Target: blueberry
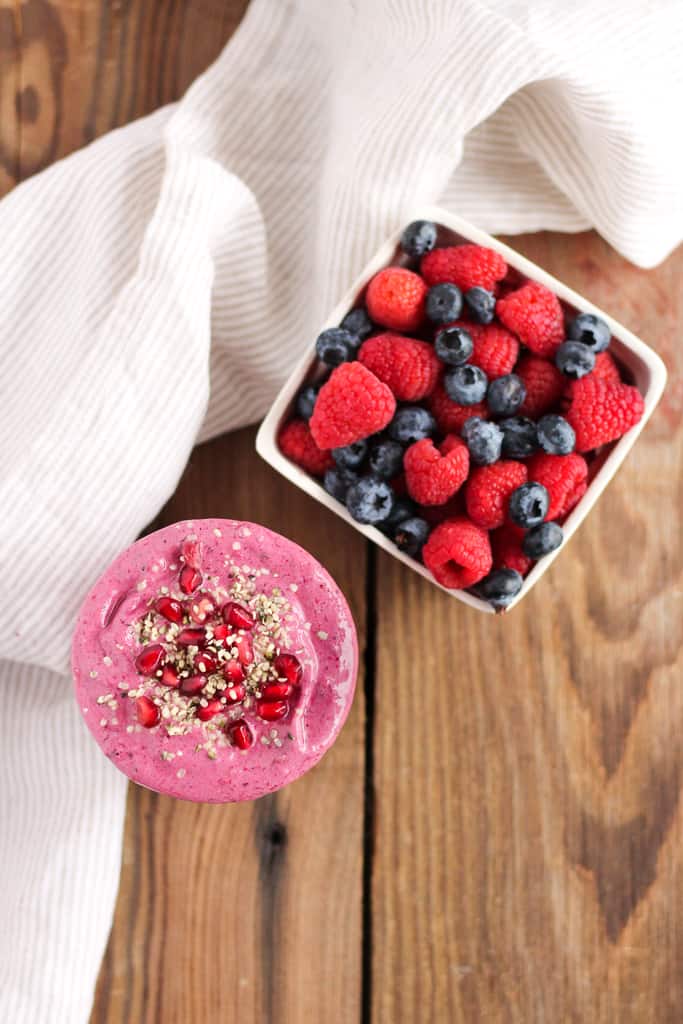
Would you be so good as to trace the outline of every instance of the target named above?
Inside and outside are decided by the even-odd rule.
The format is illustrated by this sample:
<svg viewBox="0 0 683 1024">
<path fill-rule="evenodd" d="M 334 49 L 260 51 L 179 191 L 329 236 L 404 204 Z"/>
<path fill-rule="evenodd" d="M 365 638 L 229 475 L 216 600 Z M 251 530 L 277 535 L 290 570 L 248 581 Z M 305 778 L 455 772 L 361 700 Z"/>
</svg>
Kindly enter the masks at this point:
<svg viewBox="0 0 683 1024">
<path fill-rule="evenodd" d="M 382 524 L 382 528 L 392 533 L 394 528 L 407 519 L 415 517 L 417 510 L 416 504 L 408 497 L 402 496 L 396 498 L 390 514 L 386 521 Z"/>
<path fill-rule="evenodd" d="M 462 293 L 456 285 L 448 283 L 441 283 L 430 288 L 427 294 L 425 309 L 426 316 L 431 321 L 438 324 L 444 324 L 454 320 L 459 316 L 462 308 Z"/>
<path fill-rule="evenodd" d="M 372 323 L 365 307 L 358 307 L 348 312 L 341 322 L 340 327 L 351 333 L 360 342 L 364 340 L 371 334 L 374 329 L 374 324 Z"/>
<path fill-rule="evenodd" d="M 526 396 L 526 388 L 521 378 L 515 374 L 511 373 L 500 377 L 492 381 L 489 385 L 487 395 L 487 403 L 490 413 L 494 416 L 512 416 L 522 404 Z"/>
<path fill-rule="evenodd" d="M 545 518 L 549 505 L 549 495 L 547 489 L 542 485 L 533 481 L 521 485 L 512 492 L 509 502 L 509 514 L 511 519 L 516 525 L 526 528 L 530 528 L 541 524 Z"/>
<path fill-rule="evenodd" d="M 476 589 L 479 595 L 494 607 L 499 608 L 506 607 L 519 592 L 523 583 L 523 579 L 520 573 L 512 569 L 503 568 L 494 570 L 479 583 Z"/>
<path fill-rule="evenodd" d="M 309 420 L 312 414 L 319 389 L 319 386 L 313 385 L 305 385 L 298 393 L 296 399 L 296 410 L 298 415 L 305 420 Z"/>
<path fill-rule="evenodd" d="M 475 286 L 464 293 L 464 301 L 474 321 L 481 324 L 489 324 L 494 320 L 496 299 L 493 293 L 479 286 Z"/>
<path fill-rule="evenodd" d="M 405 445 L 412 444 L 433 434 L 436 428 L 436 423 L 433 416 L 425 409 L 419 406 L 404 406 L 397 411 L 393 419 L 389 425 L 388 432 L 391 438 Z"/>
<path fill-rule="evenodd" d="M 358 337 L 345 328 L 330 328 L 321 333 L 316 342 L 316 352 L 321 361 L 332 367 L 336 367 L 351 359 L 358 345 Z"/>
<path fill-rule="evenodd" d="M 345 446 L 333 449 L 331 453 L 334 460 L 338 466 L 350 469 L 357 469 L 363 462 L 367 453 L 368 445 L 367 440 L 361 440 Z"/>
<path fill-rule="evenodd" d="M 567 333 L 569 339 L 580 342 L 588 346 L 595 354 L 604 351 L 609 345 L 611 338 L 611 333 L 607 324 L 601 318 L 589 313 L 581 313 L 569 325 Z"/>
<path fill-rule="evenodd" d="M 446 364 L 455 366 L 463 364 L 469 359 L 473 351 L 473 341 L 471 335 L 463 328 L 454 326 L 439 330 L 435 337 L 434 347 L 437 357 Z"/>
<path fill-rule="evenodd" d="M 487 377 L 482 368 L 469 364 L 449 369 L 445 374 L 443 380 L 444 388 L 449 398 L 462 405 L 473 405 L 483 400 L 486 394 L 488 383 Z"/>
<path fill-rule="evenodd" d="M 563 455 L 570 454 L 575 448 L 575 432 L 565 418 L 558 415 L 550 414 L 544 416 L 538 421 L 537 428 L 538 442 L 545 452 L 557 455 Z"/>
<path fill-rule="evenodd" d="M 557 549 L 563 542 L 563 532 L 560 526 L 554 522 L 544 522 L 527 531 L 522 542 L 522 550 L 529 558 L 538 559 Z"/>
<path fill-rule="evenodd" d="M 346 495 L 346 505 L 351 515 L 357 522 L 365 524 L 380 524 L 390 516 L 394 501 L 394 494 L 389 484 L 371 476 L 362 477 L 349 488 Z"/>
<path fill-rule="evenodd" d="M 352 470 L 337 466 L 327 470 L 324 477 L 323 484 L 326 491 L 340 502 L 345 503 L 347 491 L 351 485 L 357 482 L 359 478 L 357 474 Z"/>
<path fill-rule="evenodd" d="M 405 553 L 412 556 L 418 555 L 427 539 L 430 531 L 430 526 L 423 518 L 413 517 L 402 521 L 396 528 L 394 534 L 394 541 L 399 549 Z"/>
<path fill-rule="evenodd" d="M 522 417 L 511 417 L 500 421 L 499 425 L 503 432 L 503 456 L 516 459 L 525 458 L 533 454 L 538 448 L 536 424 L 530 419 Z"/>
<path fill-rule="evenodd" d="M 462 437 L 467 445 L 472 460 L 479 465 L 488 465 L 497 461 L 500 457 L 503 438 L 503 433 L 499 426 L 493 423 L 486 421 L 479 417 L 470 417 L 462 427 Z"/>
<path fill-rule="evenodd" d="M 595 365 L 595 352 L 582 342 L 572 341 L 565 341 L 560 346 L 555 357 L 556 366 L 565 375 L 575 380 L 581 378 L 592 371 Z"/>
<path fill-rule="evenodd" d="M 437 238 L 437 227 L 432 221 L 418 220 L 409 224 L 404 230 L 401 236 L 401 247 L 406 254 L 413 257 L 420 257 L 433 249 Z"/>
<path fill-rule="evenodd" d="M 378 477 L 384 479 L 391 479 L 401 472 L 403 461 L 403 447 L 398 441 L 390 440 L 382 440 L 374 443 L 369 453 L 368 465 L 371 472 Z"/>
</svg>

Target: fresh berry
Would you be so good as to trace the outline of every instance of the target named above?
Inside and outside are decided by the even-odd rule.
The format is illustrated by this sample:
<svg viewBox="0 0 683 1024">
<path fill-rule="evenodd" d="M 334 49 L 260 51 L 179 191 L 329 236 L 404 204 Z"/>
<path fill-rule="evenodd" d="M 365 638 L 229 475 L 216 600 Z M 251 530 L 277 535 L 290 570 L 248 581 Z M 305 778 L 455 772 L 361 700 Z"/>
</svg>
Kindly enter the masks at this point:
<svg viewBox="0 0 683 1024">
<path fill-rule="evenodd" d="M 288 652 L 280 652 L 273 661 L 273 667 L 277 675 L 278 679 L 285 679 L 291 686 L 295 686 L 300 683 L 303 669 L 299 659 L 294 655 Z"/>
<path fill-rule="evenodd" d="M 487 393 L 486 400 L 491 415 L 495 417 L 508 417 L 515 414 L 524 400 L 526 394 L 525 385 L 518 375 L 512 373 L 497 378 L 490 383 Z"/>
<path fill-rule="evenodd" d="M 507 517 L 509 500 L 513 491 L 528 480 L 527 468 L 524 464 L 513 461 L 500 461 L 494 464 L 482 466 L 474 469 L 470 475 L 465 488 L 465 496 L 467 512 L 471 520 L 483 528 L 492 530 L 503 525 Z"/>
<path fill-rule="evenodd" d="M 409 256 L 419 258 L 434 248 L 437 237 L 437 227 L 433 222 L 424 220 L 417 220 L 412 222 L 403 230 L 400 243 L 403 251 Z"/>
<path fill-rule="evenodd" d="M 600 378 L 613 383 L 621 383 L 621 375 L 618 367 L 609 351 L 606 351 L 596 353 L 595 366 L 591 376 Z"/>
<path fill-rule="evenodd" d="M 415 501 L 424 506 L 442 505 L 459 489 L 467 478 L 469 467 L 469 455 L 467 447 L 459 438 L 452 437 L 443 455 L 435 446 L 431 439 L 424 439 L 415 443 L 406 450 L 404 457 L 404 464 L 408 492 Z"/>
<path fill-rule="evenodd" d="M 556 295 L 539 282 L 529 281 L 520 288 L 498 300 L 496 308 L 497 315 L 503 324 L 517 335 L 526 346 L 538 355 L 545 356 L 553 356 L 564 337 L 564 323 L 561 305 Z"/>
<path fill-rule="evenodd" d="M 201 721 L 208 721 L 220 713 L 223 709 L 221 702 L 218 698 L 212 698 L 204 705 L 201 704 L 197 709 L 197 718 Z"/>
<path fill-rule="evenodd" d="M 549 506 L 549 494 L 546 488 L 537 481 L 533 480 L 519 486 L 510 494 L 508 509 L 510 519 L 515 525 L 526 528 L 531 528 L 543 522 L 548 512 Z"/>
<path fill-rule="evenodd" d="M 293 419 L 282 427 L 278 436 L 278 444 L 283 454 L 294 463 L 316 477 L 322 477 L 327 469 L 333 464 L 329 452 L 321 450 L 316 443 L 308 424 L 303 419 Z"/>
<path fill-rule="evenodd" d="M 577 453 L 560 456 L 541 453 L 534 456 L 528 464 L 529 478 L 539 482 L 547 489 L 550 500 L 547 515 L 547 520 L 556 520 L 563 517 L 574 508 L 587 489 L 588 468 L 585 459 Z"/>
<path fill-rule="evenodd" d="M 493 292 L 478 286 L 465 290 L 464 297 L 465 304 L 470 315 L 474 321 L 480 324 L 487 324 L 491 323 L 495 315 L 496 298 Z"/>
<path fill-rule="evenodd" d="M 206 642 L 206 633 L 204 627 L 187 627 L 179 631 L 175 639 L 176 644 L 183 647 L 192 646 L 200 647 Z"/>
<path fill-rule="evenodd" d="M 417 508 L 412 499 L 405 497 L 397 497 L 395 501 L 389 516 L 381 525 L 381 529 L 392 537 L 396 527 L 407 519 L 416 517 L 417 513 Z"/>
<path fill-rule="evenodd" d="M 391 479 L 401 473 L 403 462 L 403 447 L 399 442 L 387 439 L 375 441 L 371 448 L 368 459 L 368 466 L 371 473 L 382 479 Z"/>
<path fill-rule="evenodd" d="M 161 596 L 155 603 L 155 607 L 157 612 L 169 621 L 175 624 L 179 624 L 182 620 L 184 612 L 182 604 L 178 601 L 168 596 Z"/>
<path fill-rule="evenodd" d="M 384 481 L 369 476 L 361 478 L 349 488 L 346 497 L 346 507 L 353 518 L 359 523 L 376 525 L 387 519 L 391 512 L 394 499 L 394 494 L 389 484 Z"/>
<path fill-rule="evenodd" d="M 376 274 L 369 283 L 366 298 L 366 306 L 371 319 L 376 323 L 395 331 L 413 331 L 423 322 L 427 285 L 419 275 L 409 270 L 398 267 L 388 267 Z"/>
<path fill-rule="evenodd" d="M 214 600 L 209 594 L 200 594 L 186 602 L 186 609 L 190 619 L 198 625 L 204 624 L 214 613 L 216 609 L 216 605 Z"/>
<path fill-rule="evenodd" d="M 347 493 L 350 486 L 358 481 L 359 475 L 352 470 L 336 467 L 327 470 L 324 477 L 323 482 L 324 489 L 333 497 L 340 502 L 345 503 Z"/>
<path fill-rule="evenodd" d="M 390 388 L 396 398 L 401 401 L 418 401 L 431 393 L 436 383 L 440 369 L 440 364 L 433 346 L 425 342 L 389 332 L 372 336 L 362 344 L 358 354 L 358 360 Z"/>
<path fill-rule="evenodd" d="M 474 346 L 472 336 L 465 328 L 457 326 L 449 326 L 437 332 L 434 343 L 434 350 L 439 360 L 448 365 L 455 366 L 463 364 L 472 356 Z"/>
<path fill-rule="evenodd" d="M 227 731 L 228 736 L 232 744 L 240 750 L 247 750 L 252 746 L 254 737 L 247 723 L 242 718 L 240 720 L 233 722 L 228 726 Z"/>
<path fill-rule="evenodd" d="M 596 354 L 605 350 L 609 345 L 611 338 L 611 332 L 604 320 L 594 314 L 582 313 L 569 323 L 567 337 L 571 340 L 580 342 L 588 346 Z"/>
<path fill-rule="evenodd" d="M 160 682 L 164 685 L 170 687 L 178 687 L 180 679 L 178 669 L 172 664 L 169 663 L 164 665 L 161 672 Z"/>
<path fill-rule="evenodd" d="M 225 697 L 227 703 L 232 705 L 240 703 L 245 699 L 246 693 L 246 688 L 244 684 L 240 682 L 230 684 L 223 692 L 223 696 Z"/>
<path fill-rule="evenodd" d="M 363 307 L 357 307 L 346 314 L 341 322 L 340 327 L 350 332 L 359 342 L 365 339 L 372 333 L 374 326 L 365 308 Z"/>
<path fill-rule="evenodd" d="M 444 388 L 449 398 L 459 404 L 471 406 L 483 401 L 487 391 L 488 381 L 485 373 L 480 367 L 469 364 L 449 368 L 444 374 L 443 381 Z"/>
<path fill-rule="evenodd" d="M 493 556 L 493 564 L 495 568 L 503 568 L 514 569 L 522 575 L 526 575 L 533 561 L 522 550 L 522 542 L 525 532 L 511 523 L 507 523 L 498 529 L 492 532 L 490 536 Z"/>
<path fill-rule="evenodd" d="M 256 621 L 254 616 L 251 611 L 240 604 L 229 600 L 222 608 L 222 615 L 225 622 L 236 629 L 250 630 L 254 628 Z"/>
<path fill-rule="evenodd" d="M 165 655 L 164 647 L 160 644 L 150 644 L 143 648 L 138 654 L 135 659 L 135 666 L 138 673 L 145 676 L 152 676 L 160 667 Z"/>
<path fill-rule="evenodd" d="M 412 444 L 434 433 L 436 426 L 434 418 L 427 409 L 417 406 L 406 406 L 399 409 L 389 425 L 388 432 L 392 439 L 407 445 Z"/>
<path fill-rule="evenodd" d="M 477 416 L 472 416 L 464 424 L 462 430 L 462 436 L 468 448 L 472 461 L 478 465 L 489 465 L 496 462 L 501 456 L 503 437 L 503 432 L 497 424 L 491 423 Z"/>
<path fill-rule="evenodd" d="M 182 592 L 186 594 L 190 594 L 196 590 L 201 584 L 203 580 L 201 572 L 197 569 L 190 565 L 186 564 L 182 568 L 179 575 L 179 586 Z"/>
<path fill-rule="evenodd" d="M 403 520 L 395 529 L 393 536 L 394 541 L 397 547 L 406 554 L 414 557 L 418 556 L 429 535 L 430 527 L 426 521 L 418 516 Z"/>
<path fill-rule="evenodd" d="M 209 675 L 215 672 L 218 664 L 215 656 L 211 653 L 207 651 L 201 651 L 195 659 L 195 666 L 201 674 Z"/>
<path fill-rule="evenodd" d="M 207 681 L 205 676 L 199 674 L 183 678 L 180 680 L 180 692 L 184 695 L 189 697 L 199 695 L 206 685 Z"/>
<path fill-rule="evenodd" d="M 526 396 L 519 410 L 522 416 L 535 418 L 542 415 L 558 404 L 566 381 L 555 365 L 548 360 L 532 354 L 527 354 L 521 358 L 514 371 L 523 381 L 526 391 Z"/>
<path fill-rule="evenodd" d="M 563 375 L 573 380 L 583 378 L 595 368 L 595 355 L 592 349 L 581 342 L 573 341 L 565 341 L 558 349 L 555 356 L 555 364 Z"/>
<path fill-rule="evenodd" d="M 332 449 L 331 454 L 333 459 L 337 466 L 346 469 L 357 470 L 364 461 L 367 454 L 368 444 L 366 440 L 361 440 L 352 443 L 349 445 Z"/>
<path fill-rule="evenodd" d="M 396 402 L 391 390 L 363 365 L 359 361 L 342 365 L 333 371 L 330 377 L 320 390 L 309 426 L 318 448 L 330 449 L 351 444 L 383 429 L 393 417 L 396 406 Z"/>
<path fill-rule="evenodd" d="M 449 589 L 460 589 L 472 586 L 481 580 L 491 570 L 492 558 L 488 532 L 464 517 L 459 517 L 437 525 L 431 533 L 422 550 L 423 562 L 438 583 Z"/>
<path fill-rule="evenodd" d="M 305 421 L 309 420 L 312 414 L 319 389 L 317 385 L 305 385 L 298 393 L 296 399 L 295 406 L 298 417 Z"/>
<path fill-rule="evenodd" d="M 434 324 L 446 324 L 458 318 L 462 309 L 462 292 L 456 285 L 449 283 L 441 283 L 430 288 L 427 294 L 425 308 L 426 317 Z"/>
<path fill-rule="evenodd" d="M 259 716 L 267 721 L 276 721 L 285 718 L 289 712 L 289 703 L 285 700 L 277 700 L 273 701 L 265 700 L 258 700 L 256 703 L 256 711 Z"/>
<path fill-rule="evenodd" d="M 644 410 L 643 398 L 637 388 L 629 385 L 612 383 L 599 379 L 588 377 L 576 382 L 572 389 L 571 402 L 566 418 L 576 433 L 576 451 L 586 452 L 619 438 L 640 421 Z"/>
<path fill-rule="evenodd" d="M 489 291 L 493 290 L 497 282 L 505 277 L 507 272 L 507 265 L 503 257 L 492 249 L 472 244 L 434 249 L 423 258 L 421 264 L 422 275 L 430 286 L 443 282 L 455 283 L 463 292 L 475 287 L 480 287 Z"/>
<path fill-rule="evenodd" d="M 493 570 L 477 587 L 477 592 L 482 599 L 487 601 L 495 608 L 506 608 L 520 591 L 523 583 L 522 575 L 514 569 L 502 568 Z"/>
<path fill-rule="evenodd" d="M 519 459 L 526 458 L 535 453 L 538 449 L 537 431 L 536 424 L 530 419 L 520 416 L 502 419 L 498 425 L 503 432 L 502 453 L 506 458 Z"/>
<path fill-rule="evenodd" d="M 536 560 L 559 548 L 563 540 L 563 532 L 560 526 L 554 522 L 544 522 L 527 531 L 522 543 L 522 551 L 530 558 Z"/>
<path fill-rule="evenodd" d="M 439 382 L 429 400 L 429 405 L 441 433 L 446 434 L 460 432 L 465 422 L 471 417 L 488 418 L 488 407 L 484 401 L 471 406 L 466 406 L 452 401 L 446 393 L 442 382 Z"/>
<path fill-rule="evenodd" d="M 470 362 L 481 368 L 490 380 L 511 373 L 519 356 L 519 342 L 510 331 L 498 324 L 482 325 L 466 323 L 465 327 L 471 335 L 473 342 L 473 351 Z"/>
<path fill-rule="evenodd" d="M 575 446 L 575 432 L 565 418 L 555 414 L 548 414 L 541 418 L 537 425 L 537 436 L 540 447 L 547 453 L 558 455 L 566 455 L 572 452 Z"/>
<path fill-rule="evenodd" d="M 323 331 L 318 337 L 316 343 L 316 352 L 320 360 L 328 366 L 336 367 L 352 358 L 359 340 L 347 330 L 343 328 L 330 328 Z"/>
<path fill-rule="evenodd" d="M 141 696 L 136 699 L 135 703 L 137 720 L 144 728 L 151 728 L 158 724 L 160 720 L 160 710 L 148 696 Z"/>
</svg>

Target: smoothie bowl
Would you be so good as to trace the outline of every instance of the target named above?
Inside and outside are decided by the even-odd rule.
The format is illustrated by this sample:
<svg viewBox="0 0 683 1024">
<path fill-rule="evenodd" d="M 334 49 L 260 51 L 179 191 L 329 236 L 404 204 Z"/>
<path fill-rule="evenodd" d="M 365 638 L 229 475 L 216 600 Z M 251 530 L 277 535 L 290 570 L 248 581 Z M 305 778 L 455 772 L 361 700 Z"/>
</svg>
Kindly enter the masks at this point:
<svg viewBox="0 0 683 1024">
<path fill-rule="evenodd" d="M 98 580 L 83 602 L 74 634 L 72 664 L 77 699 L 87 725 L 106 755 L 133 781 L 164 794 L 200 802 L 248 801 L 278 789 L 309 770 L 333 744 L 347 716 L 354 695 L 358 658 L 356 631 L 347 603 L 331 577 L 313 557 L 291 541 L 256 524 L 221 519 L 180 522 L 142 538 L 121 554 Z"/>
</svg>

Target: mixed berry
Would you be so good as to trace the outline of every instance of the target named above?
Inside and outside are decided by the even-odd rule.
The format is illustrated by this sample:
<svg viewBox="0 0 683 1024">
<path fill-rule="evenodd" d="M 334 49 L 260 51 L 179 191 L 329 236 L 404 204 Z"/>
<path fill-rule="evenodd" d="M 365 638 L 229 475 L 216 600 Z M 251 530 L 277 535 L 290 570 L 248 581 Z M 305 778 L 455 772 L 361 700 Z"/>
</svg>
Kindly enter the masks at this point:
<svg viewBox="0 0 683 1024">
<path fill-rule="evenodd" d="M 602 318 L 567 308 L 544 284 L 523 278 L 495 251 L 471 243 L 438 246 L 439 228 L 429 221 L 415 221 L 404 230 L 397 264 L 379 270 L 339 327 L 325 330 L 315 343 L 319 364 L 297 397 L 293 417 L 279 430 L 279 447 L 288 458 L 322 481 L 325 488 L 360 523 L 377 526 L 404 552 L 421 560 L 439 583 L 449 588 L 470 588 L 498 609 L 514 599 L 534 562 L 558 548 L 563 541 L 562 522 L 584 494 L 599 449 L 621 437 L 642 418 L 644 403 L 609 351 L 611 332 Z"/>
</svg>

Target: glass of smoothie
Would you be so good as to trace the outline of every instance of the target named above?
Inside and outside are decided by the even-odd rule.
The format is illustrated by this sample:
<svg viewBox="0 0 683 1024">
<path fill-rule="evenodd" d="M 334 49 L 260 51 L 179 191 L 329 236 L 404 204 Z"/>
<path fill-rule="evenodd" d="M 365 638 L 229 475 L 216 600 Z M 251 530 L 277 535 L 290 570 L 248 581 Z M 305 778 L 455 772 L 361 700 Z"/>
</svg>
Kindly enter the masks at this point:
<svg viewBox="0 0 683 1024">
<path fill-rule="evenodd" d="M 133 781 L 161 793 L 195 801 L 220 803 L 255 799 L 292 782 L 314 765 L 333 744 L 347 716 L 354 695 L 358 658 L 356 631 L 346 600 L 326 570 L 300 546 L 257 524 L 223 519 L 178 522 L 138 540 L 111 564 L 87 595 L 80 611 L 73 639 L 72 664 L 77 699 L 87 725 L 106 755 Z"/>
</svg>

